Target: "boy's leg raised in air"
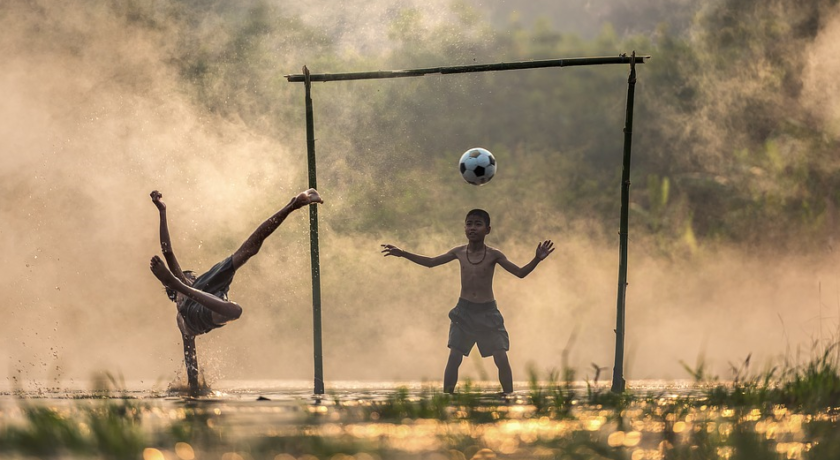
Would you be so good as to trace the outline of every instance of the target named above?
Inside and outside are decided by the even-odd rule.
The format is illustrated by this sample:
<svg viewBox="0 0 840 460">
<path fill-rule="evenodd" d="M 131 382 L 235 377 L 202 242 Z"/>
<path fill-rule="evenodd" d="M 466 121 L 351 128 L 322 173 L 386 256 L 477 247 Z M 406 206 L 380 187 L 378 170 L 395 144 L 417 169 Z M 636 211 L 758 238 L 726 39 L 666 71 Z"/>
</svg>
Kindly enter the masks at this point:
<svg viewBox="0 0 840 460">
<path fill-rule="evenodd" d="M 166 266 L 161 258 L 156 255 L 150 260 L 150 268 L 154 275 L 161 281 L 163 285 L 180 293 L 204 306 L 229 321 L 236 320 L 241 316 L 242 308 L 234 302 L 227 301 L 215 296 L 188 286 L 176 278 Z"/>
<path fill-rule="evenodd" d="M 457 384 L 459 367 L 463 359 L 462 353 L 454 349 L 450 349 L 449 357 L 445 368 L 443 389 L 444 393 L 453 393 Z"/>
<path fill-rule="evenodd" d="M 323 203 L 323 201 L 315 189 L 309 189 L 297 195 L 285 206 L 276 213 L 261 224 L 248 238 L 232 256 L 233 269 L 237 269 L 246 263 L 250 258 L 258 253 L 264 240 L 274 232 L 291 212 L 310 204 L 317 203 Z"/>
<path fill-rule="evenodd" d="M 505 350 L 499 350 L 493 353 L 494 362 L 498 368 L 499 374 L 499 380 L 504 393 L 509 394 L 513 392 L 512 376 L 512 372 L 507 354 Z"/>
</svg>

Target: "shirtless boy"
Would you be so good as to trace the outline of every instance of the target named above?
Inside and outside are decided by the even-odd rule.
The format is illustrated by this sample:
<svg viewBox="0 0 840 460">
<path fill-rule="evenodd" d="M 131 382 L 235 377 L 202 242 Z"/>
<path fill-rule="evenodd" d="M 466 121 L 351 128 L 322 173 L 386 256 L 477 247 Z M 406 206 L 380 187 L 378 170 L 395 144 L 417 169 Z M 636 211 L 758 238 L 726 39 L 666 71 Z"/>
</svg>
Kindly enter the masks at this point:
<svg viewBox="0 0 840 460">
<path fill-rule="evenodd" d="M 160 213 L 160 234 L 161 248 L 166 264 L 157 254 L 150 260 L 150 269 L 165 287 L 168 296 L 177 306 L 177 323 L 182 335 L 190 393 L 195 394 L 199 393 L 198 370 L 194 340 L 195 336 L 209 332 L 239 318 L 243 309 L 236 303 L 228 300 L 227 294 L 236 271 L 258 252 L 264 240 L 274 232 L 291 212 L 310 204 L 324 203 L 315 189 L 309 189 L 292 198 L 289 203 L 260 225 L 234 253 L 214 266 L 207 272 L 197 277 L 190 271 L 183 271 L 173 252 L 166 215 L 166 206 L 161 200 L 162 194 L 155 190 L 149 195 Z"/>
<path fill-rule="evenodd" d="M 449 314 L 451 320 L 448 345 L 450 352 L 444 375 L 444 392 L 453 393 L 458 379 L 458 370 L 464 356 L 468 356 L 472 348 L 476 343 L 482 357 L 492 356 L 499 372 L 499 379 L 504 393 L 509 394 L 513 392 L 512 372 L 507 354 L 509 347 L 509 337 L 504 325 L 504 320 L 496 305 L 492 287 L 495 266 L 498 265 L 519 278 L 524 278 L 554 250 L 552 241 L 548 240 L 538 244 L 535 257 L 522 268 L 513 263 L 499 250 L 485 245 L 485 239 L 491 230 L 489 213 L 480 209 L 468 211 L 465 222 L 465 233 L 468 241 L 467 245 L 456 247 L 439 256 L 429 257 L 411 253 L 390 244 L 381 244 L 384 255 L 405 258 L 419 265 L 431 268 L 456 260 L 460 261 L 461 289 L 459 301 Z"/>
</svg>

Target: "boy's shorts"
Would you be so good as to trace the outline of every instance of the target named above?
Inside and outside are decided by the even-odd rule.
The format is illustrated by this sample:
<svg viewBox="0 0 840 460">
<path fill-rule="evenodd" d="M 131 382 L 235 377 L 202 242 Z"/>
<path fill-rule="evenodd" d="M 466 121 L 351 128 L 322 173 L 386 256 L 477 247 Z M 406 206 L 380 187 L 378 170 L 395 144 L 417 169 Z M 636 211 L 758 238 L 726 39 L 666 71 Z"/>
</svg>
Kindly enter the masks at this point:
<svg viewBox="0 0 840 460">
<path fill-rule="evenodd" d="M 213 295 L 223 300 L 228 300 L 227 294 L 235 273 L 231 256 L 218 263 L 207 272 L 199 276 L 192 285 L 193 288 Z M 212 320 L 212 310 L 191 299 L 187 299 L 179 306 L 178 310 L 184 320 L 186 327 L 196 335 L 203 334 L 221 326 Z"/>
<path fill-rule="evenodd" d="M 458 304 L 450 311 L 449 316 L 451 320 L 449 335 L 448 347 L 461 353 L 465 356 L 469 355 L 474 344 L 477 344 L 481 357 L 488 357 L 498 350 L 509 351 L 509 336 L 504 326 L 504 320 L 494 301 L 483 303 L 474 303 L 460 298 Z"/>
</svg>

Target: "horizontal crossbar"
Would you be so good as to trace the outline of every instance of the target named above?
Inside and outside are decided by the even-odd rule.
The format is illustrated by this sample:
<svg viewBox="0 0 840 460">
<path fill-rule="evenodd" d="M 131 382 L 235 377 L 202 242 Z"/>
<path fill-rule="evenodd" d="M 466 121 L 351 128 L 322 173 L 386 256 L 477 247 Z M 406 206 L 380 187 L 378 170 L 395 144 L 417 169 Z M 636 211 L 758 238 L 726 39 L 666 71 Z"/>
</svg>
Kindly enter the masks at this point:
<svg viewBox="0 0 840 460">
<path fill-rule="evenodd" d="M 424 68 L 403 70 L 359 72 L 328 74 L 310 74 L 310 81 L 315 82 L 340 81 L 374 79 L 396 78 L 424 76 L 428 74 L 450 74 L 480 72 L 510 70 L 517 70 L 541 68 L 615 64 L 629 64 L 632 58 L 625 55 L 610 57 L 594 57 L 555 59 L 497 63 Z M 284 75 L 289 82 L 305 82 L 305 74 Z M 651 56 L 635 56 L 635 64 L 642 64 Z"/>
</svg>

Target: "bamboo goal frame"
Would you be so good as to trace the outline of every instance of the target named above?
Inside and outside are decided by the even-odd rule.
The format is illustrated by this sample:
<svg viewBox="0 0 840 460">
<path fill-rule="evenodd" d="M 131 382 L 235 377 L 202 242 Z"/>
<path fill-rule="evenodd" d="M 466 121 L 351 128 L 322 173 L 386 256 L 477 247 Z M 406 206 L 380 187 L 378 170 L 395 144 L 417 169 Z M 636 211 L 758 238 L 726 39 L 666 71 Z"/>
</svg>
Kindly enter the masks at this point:
<svg viewBox="0 0 840 460">
<path fill-rule="evenodd" d="M 311 82 L 322 82 L 418 77 L 434 74 L 453 74 L 498 71 L 615 64 L 630 64 L 626 102 L 621 189 L 621 204 L 619 238 L 619 267 L 617 301 L 615 363 L 613 373 L 611 391 L 618 393 L 625 391 L 625 382 L 623 372 L 625 325 L 625 307 L 627 283 L 627 260 L 630 171 L 634 94 L 636 79 L 635 65 L 644 63 L 651 56 L 639 56 L 633 51 L 630 56 L 623 54 L 611 57 L 589 57 L 557 59 L 421 68 L 402 70 L 338 73 L 311 74 L 305 65 L 302 74 L 284 75 L 288 82 L 304 83 L 305 92 L 306 130 L 309 188 L 317 188 L 314 125 L 314 112 L 311 95 Z M 314 377 L 314 395 L 324 395 L 323 358 L 321 320 L 320 258 L 317 206 L 310 205 L 310 237 L 313 307 Z"/>
</svg>

